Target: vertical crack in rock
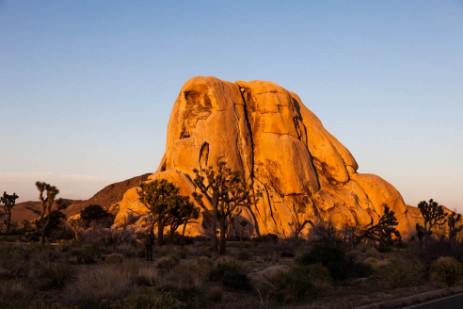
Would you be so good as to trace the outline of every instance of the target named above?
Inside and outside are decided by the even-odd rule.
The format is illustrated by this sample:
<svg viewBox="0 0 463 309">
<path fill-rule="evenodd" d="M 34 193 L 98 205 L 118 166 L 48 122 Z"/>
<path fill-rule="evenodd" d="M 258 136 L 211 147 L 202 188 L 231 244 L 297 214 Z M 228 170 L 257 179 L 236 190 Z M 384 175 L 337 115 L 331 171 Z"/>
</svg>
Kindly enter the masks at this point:
<svg viewBox="0 0 463 309">
<path fill-rule="evenodd" d="M 265 190 L 265 194 L 267 204 L 269 208 L 270 216 L 272 220 L 276 227 L 278 226 L 275 218 L 273 212 L 272 199 L 271 199 L 269 191 L 266 185 L 261 181 L 257 178 L 255 178 L 255 181 L 259 182 L 264 189 Z M 264 215 L 266 218 L 266 214 L 264 211 Z"/>
<path fill-rule="evenodd" d="M 251 180 L 252 179 L 254 178 L 254 151 L 255 147 L 253 139 L 253 133 L 251 129 L 251 125 L 249 121 L 248 112 L 247 102 L 245 97 L 244 94 L 245 89 L 240 86 L 239 84 L 235 83 L 238 86 L 240 95 L 243 103 L 243 110 L 245 127 L 246 127 L 248 132 L 249 132 L 250 145 L 251 149 L 250 154 L 250 165 L 251 167 L 249 176 Z"/>
<path fill-rule="evenodd" d="M 205 169 L 208 167 L 209 149 L 209 143 L 205 142 L 204 142 L 201 148 L 200 153 L 199 160 L 199 164 L 201 169 Z"/>
</svg>

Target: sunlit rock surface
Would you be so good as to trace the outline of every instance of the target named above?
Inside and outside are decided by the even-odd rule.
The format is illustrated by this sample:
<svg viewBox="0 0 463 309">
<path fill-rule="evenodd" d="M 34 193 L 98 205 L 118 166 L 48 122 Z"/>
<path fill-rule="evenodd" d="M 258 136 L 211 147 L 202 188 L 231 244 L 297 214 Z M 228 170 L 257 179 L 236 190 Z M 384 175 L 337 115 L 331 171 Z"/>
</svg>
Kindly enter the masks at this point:
<svg viewBox="0 0 463 309">
<path fill-rule="evenodd" d="M 314 222 L 321 220 L 330 221 L 339 228 L 349 225 L 363 226 L 377 221 L 387 205 L 395 212 L 400 224 L 398 229 L 406 236 L 414 226 L 414 219 L 410 216 L 399 192 L 389 183 L 375 175 L 357 173 L 358 164 L 348 149 L 326 130 L 315 114 L 305 107 L 297 95 L 271 82 L 257 81 L 232 83 L 212 77 L 195 77 L 185 83 L 173 107 L 167 131 L 167 142 L 165 155 L 157 170 L 149 179 L 165 178 L 179 186 L 182 194 L 189 195 L 195 190 L 191 179 L 195 177 L 192 169 L 215 165 L 224 160 L 231 169 L 240 171 L 244 180 L 264 194 L 253 208 L 254 216 L 245 211 L 241 215 L 250 222 L 246 233 L 255 233 L 255 223 L 262 235 L 270 233 L 283 237 L 292 237 L 296 228 L 306 220 Z M 115 227 L 135 224 L 142 226 L 148 210 L 139 202 L 135 187 L 129 190 L 118 204 L 119 210 L 115 223 Z M 205 232 L 198 222 L 187 226 L 187 235 L 197 235 Z M 305 237 L 310 227 L 309 223 L 300 235 Z"/>
</svg>

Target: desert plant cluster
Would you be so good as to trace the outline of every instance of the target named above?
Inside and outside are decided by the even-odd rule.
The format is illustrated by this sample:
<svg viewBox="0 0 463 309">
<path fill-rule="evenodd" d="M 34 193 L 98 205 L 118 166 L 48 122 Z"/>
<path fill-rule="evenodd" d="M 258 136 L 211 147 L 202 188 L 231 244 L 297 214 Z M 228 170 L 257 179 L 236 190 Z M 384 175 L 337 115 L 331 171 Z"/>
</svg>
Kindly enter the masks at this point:
<svg viewBox="0 0 463 309">
<path fill-rule="evenodd" d="M 259 197 L 259 192 L 254 192 L 240 181 L 240 175 L 221 164 L 218 171 L 207 169 L 196 171 L 195 183 L 199 189 L 192 198 L 200 207 L 196 208 L 190 197 L 182 196 L 174 185 L 164 180 L 156 180 L 141 184 L 138 191 L 140 199 L 152 213 L 147 229 L 157 231 L 156 245 L 152 244 L 153 259 L 147 260 L 146 234 L 127 229 L 110 228 L 115 217 L 99 205 L 91 205 L 82 210 L 78 216 L 67 218 L 62 211 L 68 206 L 66 200 L 56 198 L 60 191 L 56 187 L 44 182 L 36 182 L 41 204 L 41 212 L 37 219 L 19 224 L 11 223 L 11 211 L 18 196 L 5 193 L 0 200 L 4 219 L 0 241 L 0 308 L 266 308 L 304 305 L 304 308 L 347 308 L 463 283 L 463 248 L 461 215 L 446 210 L 434 200 L 418 204 L 424 223 L 416 225 L 416 233 L 411 239 L 403 240 L 396 227 L 398 223 L 394 213 L 387 205 L 378 221 L 363 227 L 336 228 L 331 222 L 307 221 L 311 226 L 309 234 L 301 236 L 302 227 L 289 239 L 280 239 L 275 235 L 258 235 L 254 238 L 228 237 L 225 232 L 235 217 L 245 209 L 249 210 Z M 194 238 L 185 237 L 185 228 L 190 221 L 198 218 L 201 210 L 206 228 L 212 234 Z M 169 237 L 163 238 L 164 227 L 169 227 Z M 208 209 L 203 202 L 204 198 L 210 202 L 212 209 Z"/>
<path fill-rule="evenodd" d="M 327 242 L 289 239 L 283 240 L 268 236 L 249 240 L 229 240 L 227 255 L 220 255 L 211 248 L 210 239 L 184 239 L 182 244 L 168 242 L 154 248 L 154 261 L 146 261 L 142 236 L 120 231 L 116 232 L 106 228 L 93 227 L 83 231 L 79 241 L 63 241 L 43 246 L 38 242 L 11 242 L 16 235 L 3 236 L 0 251 L 0 308 L 256 308 L 303 305 L 308 308 L 347 308 L 459 284 L 463 277 L 463 269 L 461 259 L 463 248 L 460 244 L 450 248 L 447 243 L 436 239 L 422 249 L 418 240 L 382 251 L 370 243 L 353 246 L 336 235 L 330 235 L 333 241 Z M 440 249 L 443 257 L 436 253 Z"/>
</svg>

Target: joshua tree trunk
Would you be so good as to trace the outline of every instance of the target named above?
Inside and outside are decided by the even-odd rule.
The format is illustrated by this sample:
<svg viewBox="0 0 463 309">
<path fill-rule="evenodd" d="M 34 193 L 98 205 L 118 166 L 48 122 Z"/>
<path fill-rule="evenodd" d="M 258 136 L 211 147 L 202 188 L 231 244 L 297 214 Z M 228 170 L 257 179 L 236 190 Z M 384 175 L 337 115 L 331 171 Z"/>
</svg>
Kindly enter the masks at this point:
<svg viewBox="0 0 463 309">
<path fill-rule="evenodd" d="M 162 246 L 163 242 L 163 237 L 164 225 L 163 225 L 161 220 L 159 220 L 158 223 L 158 231 L 156 241 L 156 245 L 158 246 Z"/>
<path fill-rule="evenodd" d="M 256 234 L 258 237 L 261 237 L 261 235 L 257 219 L 254 213 L 251 209 L 249 209 L 249 213 L 250 213 L 253 219 L 255 228 Z"/>
<path fill-rule="evenodd" d="M 49 214 L 45 221 L 44 225 L 42 226 L 41 237 L 41 243 L 43 246 L 46 242 L 46 231 L 50 221 L 50 216 Z"/>
<path fill-rule="evenodd" d="M 7 234 L 11 233 L 10 232 L 11 224 L 11 210 L 10 210 L 7 215 L 6 230 Z"/>
<path fill-rule="evenodd" d="M 186 230 L 186 226 L 188 221 L 186 221 L 183 226 L 182 231 L 182 238 L 183 240 Z"/>
<path fill-rule="evenodd" d="M 73 229 L 75 241 L 78 242 L 79 242 L 78 229 L 75 229 L 74 231 Z"/>
<path fill-rule="evenodd" d="M 218 253 L 223 256 L 226 252 L 226 219 L 223 217 L 221 217 L 219 223 L 220 224 L 219 228 L 220 232 L 219 243 L 219 249 Z"/>
<path fill-rule="evenodd" d="M 215 251 L 213 252 L 218 252 L 219 250 L 219 243 L 217 235 L 217 222 L 216 218 L 217 216 L 214 211 L 214 214 L 209 213 L 205 213 L 206 217 L 209 221 L 210 225 L 208 223 L 207 229 L 210 233 L 212 237 L 212 247 L 211 249 Z"/>
<path fill-rule="evenodd" d="M 170 241 L 173 245 L 174 242 L 174 238 L 175 232 L 177 230 L 176 228 L 172 228 L 172 224 L 170 228 L 170 229 L 169 233 L 170 231 Z"/>
</svg>

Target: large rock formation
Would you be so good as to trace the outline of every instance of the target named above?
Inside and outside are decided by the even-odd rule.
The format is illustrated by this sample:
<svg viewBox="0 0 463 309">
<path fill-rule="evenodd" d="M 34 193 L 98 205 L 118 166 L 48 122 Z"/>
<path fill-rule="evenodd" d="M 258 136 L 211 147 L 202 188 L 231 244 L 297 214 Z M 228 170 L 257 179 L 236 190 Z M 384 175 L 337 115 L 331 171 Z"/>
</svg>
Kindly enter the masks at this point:
<svg viewBox="0 0 463 309">
<path fill-rule="evenodd" d="M 399 230 L 406 234 L 415 225 L 407 214 L 407 208 L 400 194 L 394 187 L 378 176 L 357 173 L 358 165 L 349 151 L 325 129 L 319 119 L 303 104 L 297 95 L 271 82 L 257 81 L 232 83 L 212 77 L 195 77 L 185 83 L 174 105 L 168 126 L 166 152 L 158 169 L 150 178 L 165 178 L 179 186 L 182 194 L 189 195 L 196 189 L 191 180 L 194 176 L 193 169 L 215 165 L 224 160 L 231 169 L 240 171 L 244 179 L 263 194 L 253 210 L 261 234 L 273 233 L 283 237 L 291 237 L 296 229 L 305 220 L 330 220 L 338 227 L 349 225 L 364 226 L 378 219 L 387 204 L 394 211 L 400 223 Z M 148 211 L 139 201 L 135 188 L 128 191 L 119 203 L 120 210 L 116 218 L 115 226 L 122 226 L 141 220 Z M 193 234 L 202 232 L 200 223 L 191 225 L 189 232 Z M 243 212 L 243 216 L 254 224 L 251 214 Z"/>
</svg>

